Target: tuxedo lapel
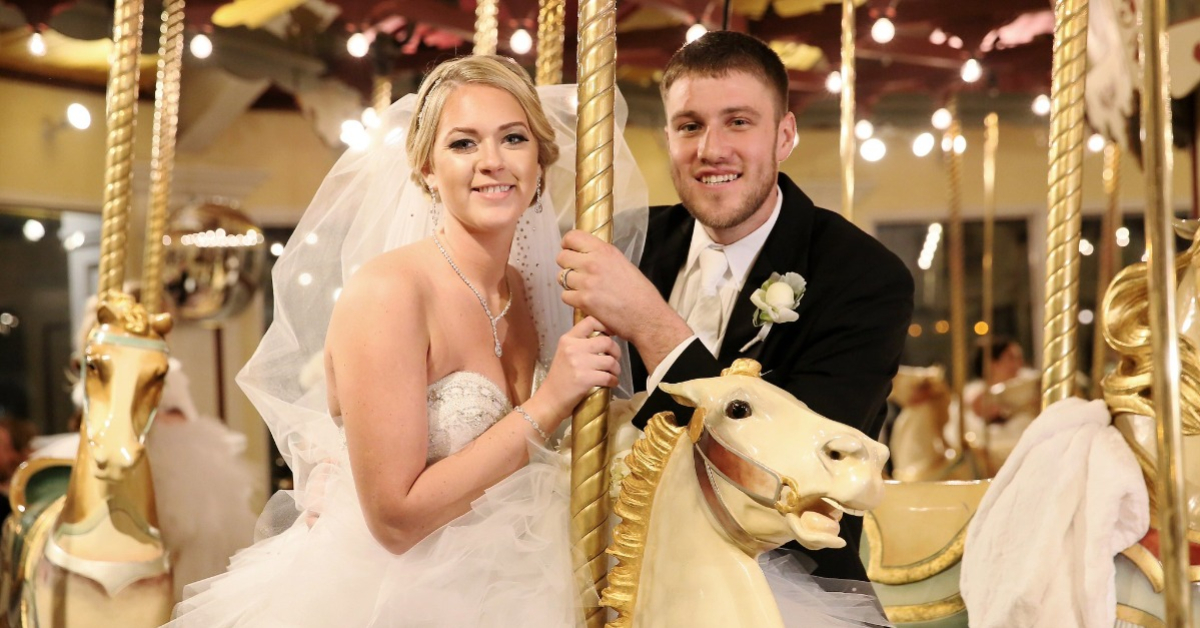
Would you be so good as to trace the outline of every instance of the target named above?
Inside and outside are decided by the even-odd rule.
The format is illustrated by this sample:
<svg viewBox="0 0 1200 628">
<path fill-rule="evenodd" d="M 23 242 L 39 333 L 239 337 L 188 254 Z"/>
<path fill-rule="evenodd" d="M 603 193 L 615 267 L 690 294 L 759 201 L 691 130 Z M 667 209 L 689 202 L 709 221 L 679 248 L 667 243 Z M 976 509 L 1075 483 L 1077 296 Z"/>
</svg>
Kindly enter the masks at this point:
<svg viewBox="0 0 1200 628">
<path fill-rule="evenodd" d="M 668 227 L 650 264 L 644 265 L 644 272 L 660 293 L 663 299 L 669 301 L 676 280 L 681 269 L 686 262 L 695 222 L 691 217 L 678 223 L 668 223 Z M 686 216 L 686 210 L 679 205 L 662 211 L 683 212 Z M 648 240 L 647 247 L 648 254 L 652 243 Z"/>
<path fill-rule="evenodd" d="M 779 186 L 784 195 L 779 217 L 754 264 L 734 305 L 718 358 L 723 365 L 731 364 L 734 359 L 741 357 L 757 358 L 770 337 L 757 343 L 745 352 L 740 351 L 761 329 L 753 325 L 756 308 L 750 300 L 751 293 L 760 288 L 773 272 L 779 273 L 794 272 L 806 277 L 807 269 L 807 254 L 810 244 L 813 217 L 815 209 L 811 200 L 784 175 L 779 174 Z"/>
</svg>

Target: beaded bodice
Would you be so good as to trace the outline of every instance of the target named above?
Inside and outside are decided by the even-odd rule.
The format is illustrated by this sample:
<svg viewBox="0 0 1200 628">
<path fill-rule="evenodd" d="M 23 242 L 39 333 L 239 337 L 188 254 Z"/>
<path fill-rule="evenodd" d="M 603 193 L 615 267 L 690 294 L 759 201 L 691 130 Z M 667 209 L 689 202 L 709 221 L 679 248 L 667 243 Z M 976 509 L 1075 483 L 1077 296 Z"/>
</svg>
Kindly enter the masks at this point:
<svg viewBox="0 0 1200 628">
<path fill-rule="evenodd" d="M 486 376 L 471 371 L 458 371 L 444 377 L 427 388 L 428 443 L 427 464 L 431 464 L 460 450 L 500 419 L 512 411 L 511 403 L 503 391 Z M 544 376 L 544 369 L 539 365 L 535 369 L 534 390 Z"/>
</svg>

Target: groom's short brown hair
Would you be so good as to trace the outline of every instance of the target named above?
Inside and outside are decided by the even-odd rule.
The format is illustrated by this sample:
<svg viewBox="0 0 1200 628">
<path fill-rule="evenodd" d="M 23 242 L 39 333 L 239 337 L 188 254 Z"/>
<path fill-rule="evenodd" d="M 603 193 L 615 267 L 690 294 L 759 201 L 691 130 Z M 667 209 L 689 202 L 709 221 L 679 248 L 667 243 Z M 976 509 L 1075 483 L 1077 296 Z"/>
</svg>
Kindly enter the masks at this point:
<svg viewBox="0 0 1200 628">
<path fill-rule="evenodd" d="M 681 78 L 695 76 L 712 78 L 723 77 L 733 72 L 744 72 L 761 80 L 776 93 L 776 119 L 780 118 L 789 111 L 788 102 L 789 83 L 786 68 L 776 53 L 762 41 L 752 36 L 732 31 L 713 31 L 682 47 L 671 57 L 665 69 L 660 87 L 664 100 L 672 85 Z"/>
</svg>

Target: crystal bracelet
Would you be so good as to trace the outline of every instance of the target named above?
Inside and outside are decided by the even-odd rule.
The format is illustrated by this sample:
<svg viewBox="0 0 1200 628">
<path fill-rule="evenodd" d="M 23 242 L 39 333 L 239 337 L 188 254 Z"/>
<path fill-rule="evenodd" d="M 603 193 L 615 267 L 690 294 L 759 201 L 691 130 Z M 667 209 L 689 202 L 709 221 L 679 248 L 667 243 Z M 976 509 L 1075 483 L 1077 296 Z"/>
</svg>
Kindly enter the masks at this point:
<svg viewBox="0 0 1200 628">
<path fill-rule="evenodd" d="M 516 406 L 514 410 L 522 415 L 527 422 L 531 424 L 536 431 L 545 441 L 549 441 L 550 437 L 536 422 L 524 408 L 520 406 Z"/>
</svg>

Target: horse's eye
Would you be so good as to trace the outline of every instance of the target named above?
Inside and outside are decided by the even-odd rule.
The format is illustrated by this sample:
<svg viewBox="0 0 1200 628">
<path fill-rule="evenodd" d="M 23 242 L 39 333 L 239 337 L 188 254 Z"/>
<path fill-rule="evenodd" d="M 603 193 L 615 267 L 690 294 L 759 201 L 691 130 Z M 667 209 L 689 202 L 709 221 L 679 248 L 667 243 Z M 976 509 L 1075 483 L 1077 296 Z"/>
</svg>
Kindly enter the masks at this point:
<svg viewBox="0 0 1200 628">
<path fill-rule="evenodd" d="M 725 409 L 725 414 L 728 418 L 735 419 L 743 419 L 751 416 L 753 412 L 749 403 L 744 400 L 737 399 L 728 403 Z"/>
</svg>

